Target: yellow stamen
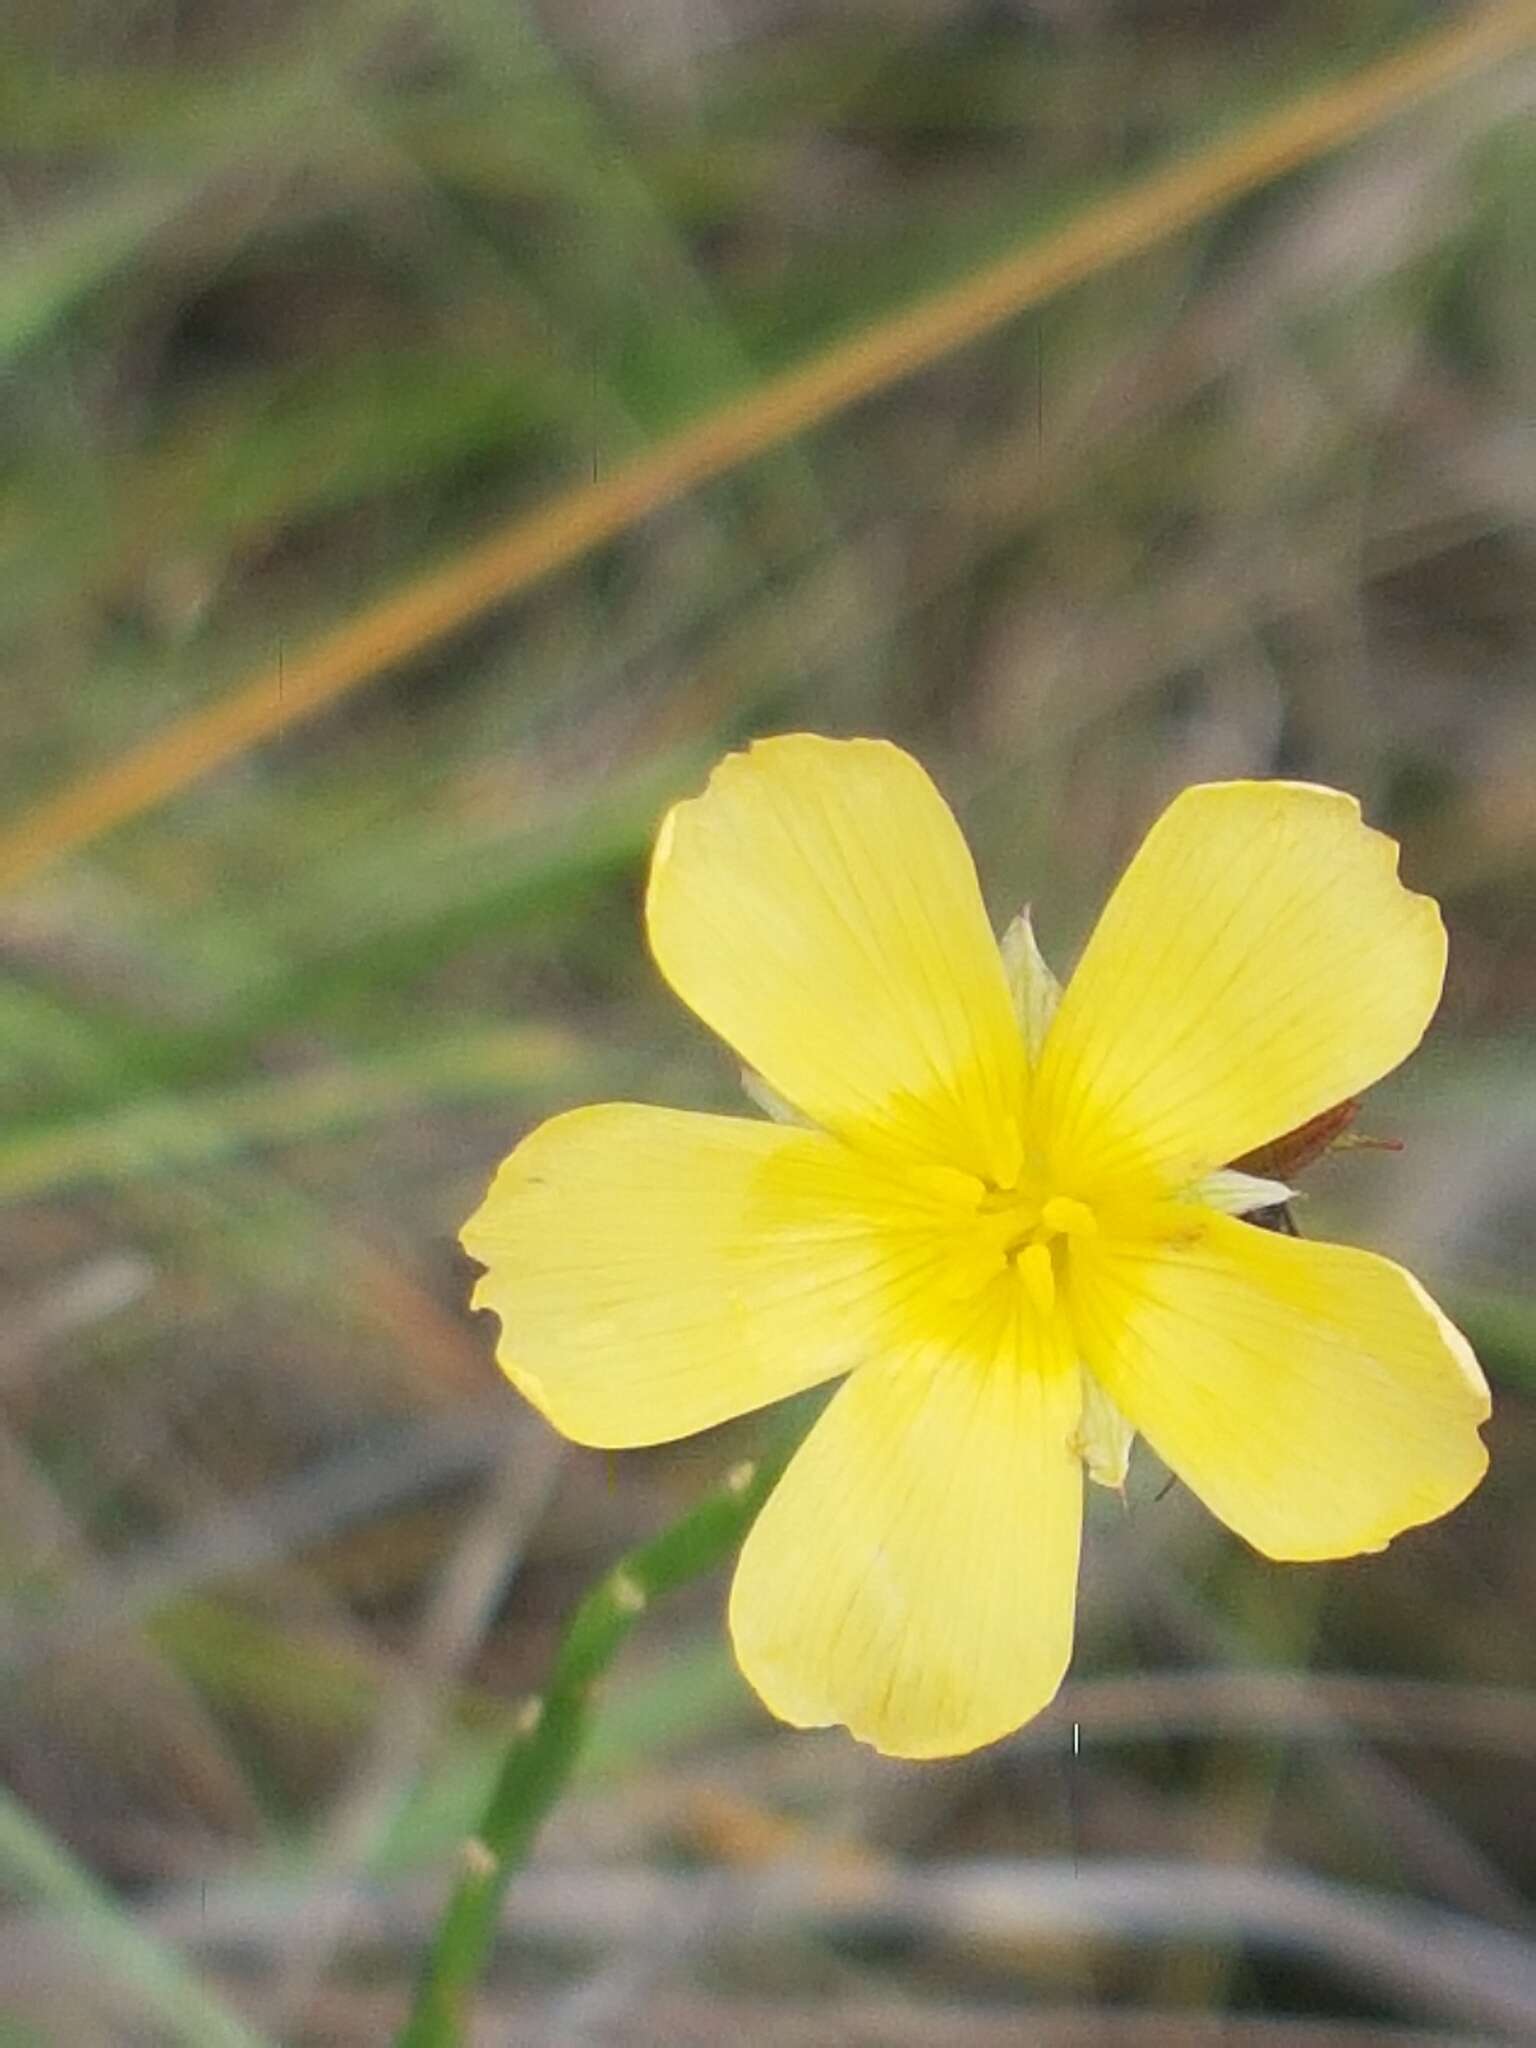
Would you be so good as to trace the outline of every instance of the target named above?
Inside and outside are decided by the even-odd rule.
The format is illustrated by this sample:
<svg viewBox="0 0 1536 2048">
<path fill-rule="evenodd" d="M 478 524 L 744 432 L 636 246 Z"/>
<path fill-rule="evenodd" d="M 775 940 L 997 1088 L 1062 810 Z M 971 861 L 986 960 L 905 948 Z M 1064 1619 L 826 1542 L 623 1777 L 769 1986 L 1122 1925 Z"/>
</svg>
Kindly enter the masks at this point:
<svg viewBox="0 0 1536 2048">
<path fill-rule="evenodd" d="M 973 1175 L 960 1169 L 937 1163 L 913 1163 L 906 1168 L 907 1176 L 926 1193 L 948 1204 L 973 1212 L 981 1207 L 985 1193 L 985 1184 Z"/>
<path fill-rule="evenodd" d="M 1018 1269 L 1028 1298 L 1041 1316 L 1049 1316 L 1054 1309 L 1056 1292 L 1054 1269 L 1050 1252 L 1045 1244 L 1036 1242 L 1026 1246 L 1018 1257 Z"/>
<path fill-rule="evenodd" d="M 1050 1197 L 1043 1205 L 1040 1218 L 1041 1227 L 1049 1234 L 1092 1236 L 1098 1233 L 1098 1223 L 1093 1211 L 1085 1204 L 1073 1198 L 1058 1195 Z"/>
<path fill-rule="evenodd" d="M 1012 1189 L 1017 1186 L 1024 1161 L 1024 1149 L 1022 1135 L 1017 1118 L 1010 1114 L 999 1118 L 994 1128 L 992 1140 L 992 1168 L 995 1184 L 1001 1189 Z"/>
</svg>

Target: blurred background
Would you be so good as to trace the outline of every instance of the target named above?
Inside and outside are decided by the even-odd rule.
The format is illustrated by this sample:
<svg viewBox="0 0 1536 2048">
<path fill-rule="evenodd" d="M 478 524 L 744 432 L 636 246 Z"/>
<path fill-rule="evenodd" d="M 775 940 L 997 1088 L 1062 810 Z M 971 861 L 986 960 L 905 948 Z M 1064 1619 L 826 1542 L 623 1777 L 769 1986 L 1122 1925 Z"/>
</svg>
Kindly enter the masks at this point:
<svg viewBox="0 0 1536 2048">
<path fill-rule="evenodd" d="M 734 1063 L 658 985 L 636 915 L 654 821 L 731 743 L 785 727 L 886 734 L 918 750 L 963 816 L 1000 922 L 1027 898 L 1062 970 L 1143 827 L 1188 780 L 1281 772 L 1352 788 L 1450 920 L 1452 979 L 1430 1046 L 1370 1100 L 1363 1125 L 1406 1149 L 1335 1156 L 1312 1175 L 1303 1222 L 1408 1260 L 1473 1334 L 1496 1387 L 1492 1475 L 1463 1511 L 1374 1558 L 1314 1569 L 1261 1564 L 1141 1453 L 1126 1502 L 1093 1499 L 1077 1665 L 1057 1708 L 1013 1740 L 958 1764 L 906 1766 L 772 1725 L 730 1667 L 716 1579 L 649 1616 L 613 1670 L 578 1782 L 514 1893 L 476 2036 L 488 2043 L 1377 2048 L 1536 2038 L 1535 1298 L 1531 1280 L 1536 1145 L 1536 64 L 1516 54 L 1066 291 L 613 534 L 526 589 L 492 573 L 423 635 L 415 586 L 537 507 L 1055 226 L 1161 164 L 1458 19 L 1430 0 L 993 0 L 12 0 L 0 86 L 5 255 L 0 274 L 0 841 L 0 1271 L 0 2042 L 32 2044 L 385 2042 L 499 1750 L 582 1585 L 751 1450 L 761 1423 L 646 1455 L 565 1452 L 497 1375 L 454 1233 L 512 1140 L 551 1110 L 601 1096 L 737 1107 Z M 314 717 L 269 714 L 319 634 L 340 634 L 351 681 Z M 264 711 L 234 734 L 181 724 L 237 689 Z M 174 771 L 95 782 L 168 732 Z"/>
</svg>

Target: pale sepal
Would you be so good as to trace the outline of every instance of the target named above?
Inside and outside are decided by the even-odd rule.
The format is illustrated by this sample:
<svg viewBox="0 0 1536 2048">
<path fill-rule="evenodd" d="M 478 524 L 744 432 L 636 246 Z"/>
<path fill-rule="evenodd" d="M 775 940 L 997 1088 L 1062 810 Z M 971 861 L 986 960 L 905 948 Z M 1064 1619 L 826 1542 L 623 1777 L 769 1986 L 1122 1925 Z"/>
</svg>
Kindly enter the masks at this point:
<svg viewBox="0 0 1536 2048">
<path fill-rule="evenodd" d="M 1124 1489 L 1135 1430 L 1087 1368 L 1081 1368 L 1082 1408 L 1072 1444 L 1090 1480 L 1116 1492 Z"/>
<path fill-rule="evenodd" d="M 1225 1168 L 1206 1176 L 1191 1188 L 1188 1198 L 1200 1205 L 1226 1215 L 1241 1217 L 1262 1209 L 1279 1206 L 1295 1199 L 1295 1191 L 1280 1181 L 1247 1174 L 1232 1168 Z"/>
<path fill-rule="evenodd" d="M 745 1065 L 741 1068 L 741 1083 L 743 1091 L 752 1104 L 773 1122 L 793 1127 L 814 1128 L 810 1119 L 806 1117 L 755 1070 Z"/>
<path fill-rule="evenodd" d="M 1026 905 L 1005 929 L 1000 944 L 1010 994 L 1023 1038 L 1029 1066 L 1037 1064 L 1045 1038 L 1061 997 L 1061 985 L 1040 952 L 1033 928 L 1030 907 Z"/>
</svg>

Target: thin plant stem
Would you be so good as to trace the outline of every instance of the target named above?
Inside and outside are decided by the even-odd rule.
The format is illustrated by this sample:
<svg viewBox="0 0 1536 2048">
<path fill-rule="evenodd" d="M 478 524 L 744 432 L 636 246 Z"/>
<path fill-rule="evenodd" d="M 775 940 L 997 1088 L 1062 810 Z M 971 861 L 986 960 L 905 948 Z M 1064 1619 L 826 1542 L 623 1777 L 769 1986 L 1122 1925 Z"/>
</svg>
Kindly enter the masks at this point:
<svg viewBox="0 0 1536 2048">
<path fill-rule="evenodd" d="M 581 1598 L 564 1633 L 547 1686 L 524 1704 L 479 1828 L 463 1846 L 459 1873 L 424 1964 L 411 2014 L 397 2038 L 396 2048 L 461 2048 L 472 1999 L 490 1951 L 506 1886 L 526 1858 L 542 1823 L 565 1789 L 589 1728 L 594 1688 L 637 1620 L 659 1597 L 715 1568 L 740 1542 L 793 1450 L 793 1437 L 778 1441 L 760 1457 L 733 1466 L 715 1491 L 659 1536 L 629 1552 Z"/>
</svg>

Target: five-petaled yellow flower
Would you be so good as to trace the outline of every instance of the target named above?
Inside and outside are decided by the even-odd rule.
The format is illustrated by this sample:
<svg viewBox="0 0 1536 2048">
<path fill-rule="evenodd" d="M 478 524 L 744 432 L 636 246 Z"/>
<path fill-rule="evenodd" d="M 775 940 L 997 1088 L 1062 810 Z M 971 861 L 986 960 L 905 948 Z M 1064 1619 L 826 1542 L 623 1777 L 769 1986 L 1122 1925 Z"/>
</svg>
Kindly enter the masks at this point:
<svg viewBox="0 0 1536 2048">
<path fill-rule="evenodd" d="M 486 1268 L 474 1298 L 502 1319 L 501 1362 L 515 1385 L 569 1438 L 610 1448 L 672 1440 L 846 1373 L 746 1539 L 730 1600 L 730 1624 L 740 1667 L 774 1713 L 802 1727 L 839 1723 L 887 1753 L 917 1757 L 964 1752 L 1010 1732 L 1052 1699 L 1070 1654 L 1084 1474 L 1118 1485 L 1135 1431 L 1230 1528 L 1272 1559 L 1319 1559 L 1372 1550 L 1462 1501 L 1483 1473 L 1487 1388 L 1466 1343 L 1409 1274 L 1369 1252 L 1276 1235 L 1238 1219 L 1280 1192 L 1226 1166 L 1386 1074 L 1420 1040 L 1441 992 L 1446 942 L 1435 904 L 1398 883 L 1394 842 L 1363 825 L 1354 799 L 1320 786 L 1256 781 L 1190 787 L 1172 803 L 1128 867 L 1063 994 L 1019 919 L 998 948 L 959 827 L 923 770 L 894 745 L 796 735 L 761 742 L 721 763 L 703 796 L 675 806 L 659 832 L 646 903 L 651 947 L 672 988 L 744 1058 L 773 1122 L 610 1103 L 560 1115 L 527 1136 L 502 1167 L 463 1241 Z"/>
</svg>

